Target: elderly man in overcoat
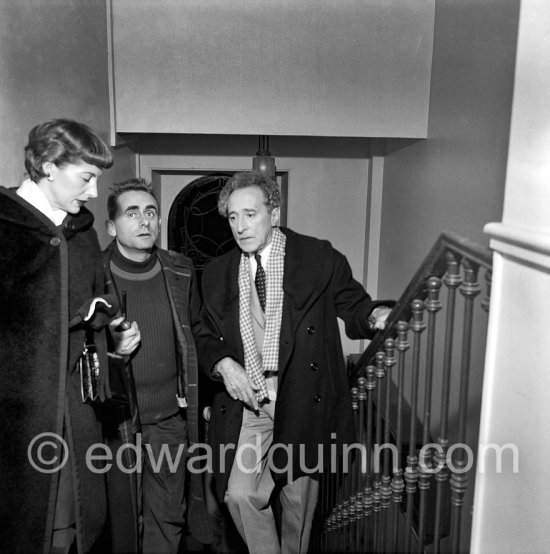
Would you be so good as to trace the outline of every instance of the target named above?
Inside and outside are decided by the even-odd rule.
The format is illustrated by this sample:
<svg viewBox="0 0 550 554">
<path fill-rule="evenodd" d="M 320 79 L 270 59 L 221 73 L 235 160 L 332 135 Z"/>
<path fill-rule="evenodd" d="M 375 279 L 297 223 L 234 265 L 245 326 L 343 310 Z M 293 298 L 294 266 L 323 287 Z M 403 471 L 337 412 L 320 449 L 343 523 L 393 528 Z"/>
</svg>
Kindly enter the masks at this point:
<svg viewBox="0 0 550 554">
<path fill-rule="evenodd" d="M 354 339 L 372 337 L 377 328 L 382 328 L 389 311 L 388 302 L 374 302 L 361 285 L 353 279 L 347 259 L 327 241 L 305 236 L 279 226 L 280 194 L 276 183 L 261 172 L 244 172 L 233 175 L 219 195 L 218 209 L 229 221 L 238 248 L 210 262 L 204 272 L 202 283 L 203 297 L 202 334 L 197 344 L 201 368 L 219 385 L 212 404 L 210 431 L 213 469 L 218 497 L 225 501 L 237 528 L 251 553 L 306 552 L 317 498 L 319 472 L 331 470 L 326 464 L 334 447 L 354 443 L 354 424 L 337 317 L 345 322 L 347 336 Z M 280 488 L 281 521 L 278 529 L 272 508 L 273 492 L 278 481 Z"/>
</svg>

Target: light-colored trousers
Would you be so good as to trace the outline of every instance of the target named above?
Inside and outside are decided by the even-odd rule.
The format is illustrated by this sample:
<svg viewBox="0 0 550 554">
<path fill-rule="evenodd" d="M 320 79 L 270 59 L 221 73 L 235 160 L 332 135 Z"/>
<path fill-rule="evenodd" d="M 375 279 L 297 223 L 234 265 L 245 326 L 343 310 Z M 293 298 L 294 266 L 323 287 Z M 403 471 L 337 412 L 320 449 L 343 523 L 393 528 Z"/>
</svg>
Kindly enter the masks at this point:
<svg viewBox="0 0 550 554">
<path fill-rule="evenodd" d="M 280 543 L 270 500 L 275 485 L 270 468 L 268 452 L 273 440 L 273 422 L 275 402 L 271 401 L 261 407 L 258 414 L 245 408 L 235 459 L 231 472 L 225 497 L 225 501 L 237 528 L 248 547 L 250 554 L 270 554 L 305 553 L 308 549 L 310 533 L 318 494 L 318 481 L 304 475 L 282 487 L 280 498 L 282 511 L 281 520 L 281 538 Z"/>
</svg>

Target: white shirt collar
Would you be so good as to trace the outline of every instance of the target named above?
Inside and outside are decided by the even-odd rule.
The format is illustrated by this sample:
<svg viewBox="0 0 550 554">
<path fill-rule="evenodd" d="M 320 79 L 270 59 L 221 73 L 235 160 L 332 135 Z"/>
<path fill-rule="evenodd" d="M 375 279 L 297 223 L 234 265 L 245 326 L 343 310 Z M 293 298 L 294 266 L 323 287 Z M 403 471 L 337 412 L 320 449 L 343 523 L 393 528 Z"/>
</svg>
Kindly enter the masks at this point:
<svg viewBox="0 0 550 554">
<path fill-rule="evenodd" d="M 266 270 L 268 260 L 272 247 L 272 242 L 270 242 L 259 254 L 261 258 L 262 267 Z M 248 253 L 251 269 L 251 275 L 254 280 L 257 268 L 257 263 L 255 257 L 255 253 Z"/>
<path fill-rule="evenodd" d="M 67 212 L 58 208 L 53 208 L 45 195 L 35 182 L 27 178 L 16 191 L 18 195 L 29 203 L 51 220 L 56 226 L 61 225 L 67 214 Z"/>
<path fill-rule="evenodd" d="M 262 266 L 265 268 L 267 264 L 272 247 L 272 241 L 270 241 L 266 247 L 259 253 L 258 254 L 261 258 Z M 255 256 L 256 254 L 254 253 L 249 253 L 250 261 L 254 264 L 256 264 Z"/>
</svg>

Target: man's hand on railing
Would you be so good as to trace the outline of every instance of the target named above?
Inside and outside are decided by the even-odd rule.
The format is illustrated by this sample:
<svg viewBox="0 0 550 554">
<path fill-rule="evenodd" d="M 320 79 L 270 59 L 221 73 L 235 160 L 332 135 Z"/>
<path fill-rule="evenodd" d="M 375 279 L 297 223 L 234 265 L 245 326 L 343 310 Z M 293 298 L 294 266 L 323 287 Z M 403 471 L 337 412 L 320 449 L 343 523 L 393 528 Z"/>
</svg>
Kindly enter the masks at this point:
<svg viewBox="0 0 550 554">
<path fill-rule="evenodd" d="M 371 328 L 375 330 L 385 330 L 386 321 L 388 317 L 392 310 L 392 308 L 385 306 L 378 306 L 373 310 L 369 316 L 369 323 Z"/>
</svg>

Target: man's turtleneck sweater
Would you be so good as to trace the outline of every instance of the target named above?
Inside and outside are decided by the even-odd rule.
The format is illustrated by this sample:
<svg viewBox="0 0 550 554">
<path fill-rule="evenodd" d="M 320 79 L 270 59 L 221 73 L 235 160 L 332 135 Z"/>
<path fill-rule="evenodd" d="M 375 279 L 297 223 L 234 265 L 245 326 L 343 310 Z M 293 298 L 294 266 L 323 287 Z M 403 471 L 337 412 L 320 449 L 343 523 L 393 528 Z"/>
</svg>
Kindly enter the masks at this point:
<svg viewBox="0 0 550 554">
<path fill-rule="evenodd" d="M 127 300 L 127 318 L 131 321 L 136 320 L 141 333 L 141 344 L 132 360 L 141 424 L 155 423 L 176 413 L 178 409 L 176 396 L 177 390 L 177 372 L 176 349 L 172 316 L 165 282 L 160 263 L 154 253 L 144 262 L 135 262 L 124 257 L 117 248 L 113 252 L 110 269 L 119 294 L 126 290 Z"/>
</svg>

